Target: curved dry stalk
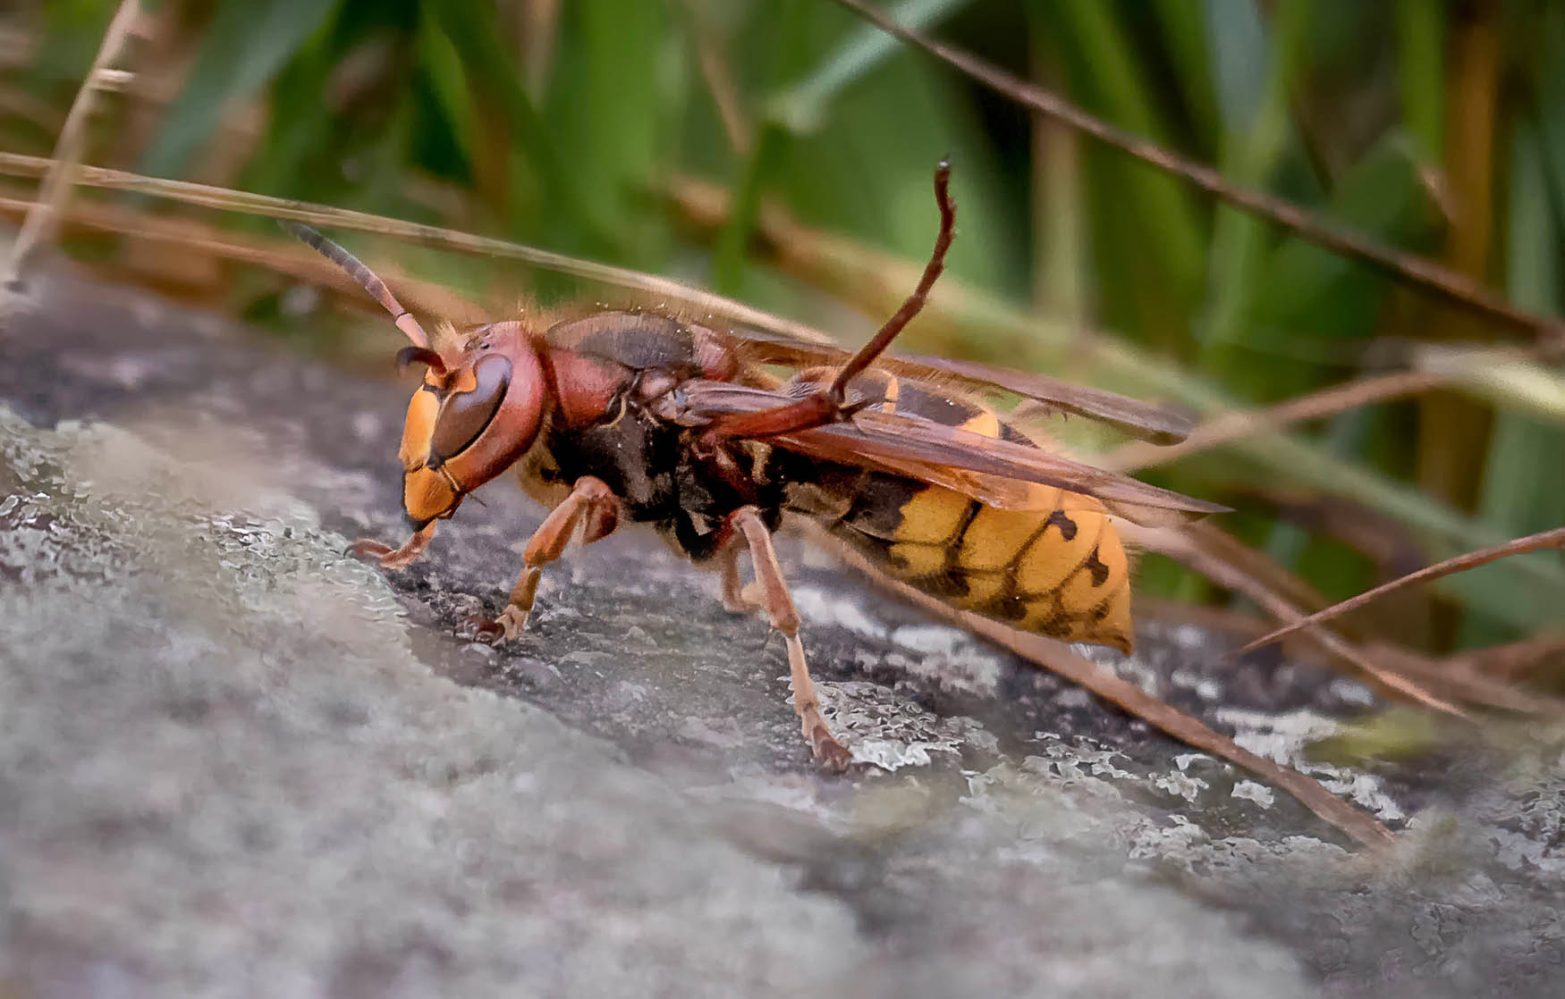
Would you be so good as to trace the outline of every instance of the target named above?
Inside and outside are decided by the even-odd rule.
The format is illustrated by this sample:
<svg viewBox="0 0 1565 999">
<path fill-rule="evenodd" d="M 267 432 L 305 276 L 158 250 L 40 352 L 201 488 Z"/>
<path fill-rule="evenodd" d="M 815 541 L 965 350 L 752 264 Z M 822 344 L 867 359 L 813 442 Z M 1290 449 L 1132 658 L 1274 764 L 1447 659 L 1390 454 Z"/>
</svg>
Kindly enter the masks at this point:
<svg viewBox="0 0 1565 999">
<path fill-rule="evenodd" d="M 1422 257 L 1395 251 L 1362 235 L 1328 223 L 1322 217 L 1281 198 L 1234 185 L 1212 167 L 1183 158 L 1165 148 L 1094 117 L 1045 88 L 1013 76 L 969 54 L 895 22 L 878 9 L 860 0 L 835 0 L 839 4 L 905 42 L 932 55 L 975 80 L 1018 103 L 1183 180 L 1230 205 L 1271 222 L 1333 252 L 1365 262 L 1399 279 L 1517 329 L 1555 339 L 1565 338 L 1565 323 L 1515 306 L 1478 281 Z"/>
<path fill-rule="evenodd" d="M 1031 633 L 1025 633 L 1000 622 L 955 608 L 886 575 L 849 547 L 834 543 L 822 532 L 811 532 L 811 537 L 827 546 L 847 564 L 903 599 L 1080 686 L 1186 745 L 1223 759 L 1291 795 L 1313 813 L 1362 845 L 1380 847 L 1395 841 L 1392 832 L 1377 819 L 1331 793 L 1322 784 L 1303 773 L 1243 749 L 1230 738 L 1116 674 L 1073 653 L 1064 643 Z"/>
<path fill-rule="evenodd" d="M 1148 529 L 1125 524 L 1119 526 L 1127 541 L 1140 547 L 1166 555 L 1221 586 L 1250 599 L 1275 618 L 1292 623 L 1306 617 L 1290 602 L 1260 580 L 1226 558 L 1212 552 L 1199 536 L 1187 531 L 1167 529 Z M 1470 717 L 1462 708 L 1430 691 L 1409 678 L 1372 660 L 1340 637 L 1329 632 L 1312 630 L 1307 634 L 1322 649 L 1348 663 L 1377 684 L 1427 708 L 1459 718 Z"/>
<path fill-rule="evenodd" d="M 1362 607 L 1381 597 L 1414 585 L 1434 580 L 1509 557 L 1542 550 L 1565 548 L 1565 528 L 1556 528 L 1451 558 L 1398 578 L 1293 622 L 1245 645 L 1235 655 L 1241 655 L 1262 647 L 1303 629 L 1313 630 L 1321 623 Z"/>
<path fill-rule="evenodd" d="M 76 181 L 85 186 L 132 192 L 208 208 L 404 238 L 417 243 L 520 262 L 596 282 L 678 301 L 695 310 L 748 327 L 821 343 L 835 342 L 819 331 L 731 299 L 674 280 L 494 238 L 357 211 L 182 181 L 167 180 L 101 167 L 81 167 Z M 51 167 L 53 160 L 0 151 L 0 172 L 26 176 L 43 176 Z"/>
<path fill-rule="evenodd" d="M 1180 531 L 1208 557 L 1220 560 L 1234 571 L 1245 575 L 1254 587 L 1262 587 L 1302 613 L 1326 606 L 1329 602 L 1317 589 L 1262 550 L 1249 545 L 1211 520 L 1186 524 Z M 1256 634 L 1264 632 L 1263 626 Z"/>
<path fill-rule="evenodd" d="M 1376 660 L 1387 663 L 1404 675 L 1444 691 L 1468 705 L 1499 710 L 1520 716 L 1557 719 L 1565 715 L 1565 703 L 1555 697 L 1519 685 L 1519 678 L 1491 675 L 1468 664 L 1483 661 L 1477 657 L 1496 651 L 1502 658 L 1509 651 L 1506 647 L 1449 657 L 1442 660 L 1431 659 L 1408 649 L 1383 643 L 1374 643 L 1366 646 L 1366 652 Z M 1517 659 L 1527 656 L 1526 650 L 1518 650 Z M 1539 649 L 1549 639 L 1539 639 Z"/>
<path fill-rule="evenodd" d="M 98 51 L 68 111 L 57 140 L 52 160 L 40 183 L 39 196 L 26 216 L 13 246 L 9 261 L 0 276 L 0 317 L 4 314 L 10 292 L 36 247 L 51 238 L 61 208 L 69 196 L 74 175 L 78 171 L 85 138 L 85 128 L 99 90 L 100 79 L 113 61 L 118 58 L 140 13 L 139 0 L 122 0 L 107 27 Z"/>
<path fill-rule="evenodd" d="M 1197 426 L 1184 441 L 1164 446 L 1150 446 L 1140 442 L 1128 443 L 1095 462 L 1102 467 L 1119 472 L 1139 471 L 1159 466 L 1265 432 L 1278 430 L 1296 423 L 1321 419 L 1364 406 L 1408 397 L 1450 385 L 1452 377 L 1444 374 L 1420 371 L 1399 371 L 1342 383 L 1261 409 L 1231 411 L 1216 416 Z"/>
</svg>

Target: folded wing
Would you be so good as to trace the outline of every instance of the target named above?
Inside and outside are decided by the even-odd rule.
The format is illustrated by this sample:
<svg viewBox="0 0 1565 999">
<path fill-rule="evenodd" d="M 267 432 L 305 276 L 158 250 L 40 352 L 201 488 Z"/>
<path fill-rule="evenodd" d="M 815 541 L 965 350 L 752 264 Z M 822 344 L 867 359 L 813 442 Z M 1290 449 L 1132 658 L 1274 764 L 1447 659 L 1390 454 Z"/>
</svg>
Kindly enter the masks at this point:
<svg viewBox="0 0 1565 999">
<path fill-rule="evenodd" d="M 1191 419 L 1182 413 L 1111 392 L 1076 385 L 1041 375 L 1016 371 L 982 363 L 934 357 L 887 355 L 878 359 L 875 366 L 899 375 L 933 382 L 954 381 L 970 389 L 1007 392 L 1042 403 L 1051 409 L 1096 420 L 1137 438 L 1160 444 L 1176 443 L 1187 437 L 1193 426 Z M 851 355 L 843 348 L 788 337 L 780 334 L 747 330 L 730 334 L 745 345 L 746 356 L 757 363 L 796 366 L 838 366 Z"/>
<path fill-rule="evenodd" d="M 1004 509 L 1052 509 L 1055 500 L 1033 486 L 1044 485 L 1094 497 L 1115 515 L 1144 526 L 1174 526 L 1227 508 L 1152 486 L 1029 445 L 990 437 L 918 417 L 866 409 L 847 421 L 768 438 L 769 443 L 815 457 L 911 477 L 960 492 L 985 504 Z M 673 392 L 666 415 L 683 425 L 697 429 L 726 414 L 760 412 L 793 401 L 787 394 L 724 382 L 692 380 Z"/>
</svg>

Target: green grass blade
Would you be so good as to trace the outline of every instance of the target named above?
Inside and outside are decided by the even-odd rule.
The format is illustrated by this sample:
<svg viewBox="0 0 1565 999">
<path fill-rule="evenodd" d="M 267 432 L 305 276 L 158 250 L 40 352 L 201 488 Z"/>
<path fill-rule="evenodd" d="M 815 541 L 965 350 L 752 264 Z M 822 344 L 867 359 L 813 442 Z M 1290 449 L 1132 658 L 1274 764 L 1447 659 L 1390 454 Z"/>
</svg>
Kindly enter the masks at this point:
<svg viewBox="0 0 1565 999">
<path fill-rule="evenodd" d="M 1184 111 L 1205 148 L 1214 147 L 1221 132 L 1220 114 L 1214 86 L 1211 54 L 1207 46 L 1208 15 L 1201 5 L 1190 0 L 1153 0 L 1150 6 L 1161 32 L 1161 39 L 1168 50 L 1174 71 L 1174 83 L 1178 87 Z M 1216 158 L 1208 153 L 1203 159 Z"/>
<path fill-rule="evenodd" d="M 903 51 L 898 40 L 871 25 L 859 25 L 807 76 L 778 93 L 768 101 L 765 116 L 790 131 L 807 132 L 817 130 L 828 113 L 829 107 L 839 94 L 880 67 L 885 60 Z M 888 12 L 898 23 L 917 29 L 933 27 L 968 4 L 972 0 L 905 0 Z"/>
<path fill-rule="evenodd" d="M 1396 0 L 1396 29 L 1398 86 L 1404 127 L 1412 138 L 1419 160 L 1427 165 L 1440 163 L 1443 140 L 1446 6 L 1424 0 Z"/>
<path fill-rule="evenodd" d="M 1166 349 L 1181 349 L 1186 342 L 1188 318 L 1200 295 L 1207 250 L 1202 210 L 1187 187 L 1147 165 L 1099 148 L 1089 156 L 1089 175 L 1098 237 L 1096 257 L 1101 285 L 1134 290 L 1124 301 L 1109 300 L 1105 312 L 1112 320 L 1139 330 Z M 1142 58 L 1120 20 L 1116 6 L 1094 0 L 1032 0 L 1026 7 L 1038 30 L 1052 37 L 1054 55 L 1068 68 L 1073 96 L 1117 125 L 1164 143 L 1169 139 L 1156 100 L 1156 91 L 1141 66 Z"/>
<path fill-rule="evenodd" d="M 1247 70 L 1244 61 L 1224 39 L 1230 32 L 1237 10 L 1214 15 L 1214 42 L 1222 87 L 1225 117 L 1230 119 L 1229 141 L 1223 155 L 1224 174 L 1245 187 L 1265 187 L 1286 154 L 1291 133 L 1290 102 L 1307 38 L 1309 6 L 1300 0 L 1286 0 L 1278 6 L 1271 25 L 1268 64 Z M 1259 278 L 1265 266 L 1271 234 L 1268 224 L 1234 208 L 1219 208 L 1214 236 L 1210 299 L 1199 332 L 1206 367 L 1223 372 L 1230 384 L 1243 385 L 1249 356 L 1236 357 L 1232 347 L 1246 339 L 1252 325 L 1254 304 L 1264 290 Z"/>
<path fill-rule="evenodd" d="M 182 172 L 197 149 L 212 137 L 231 103 L 256 94 L 329 18 L 339 5 L 321 0 L 228 0 L 221 4 L 205 36 L 190 75 L 141 162 L 141 172 L 161 176 L 175 176 Z"/>
<path fill-rule="evenodd" d="M 519 151 L 541 179 L 544 218 L 559 221 L 545 225 L 551 233 L 569 235 L 566 245 L 580 250 L 612 245 L 610 220 L 601 216 L 583 194 L 555 144 L 554 138 L 528 93 L 515 57 L 506 47 L 494 11 L 485 4 L 425 0 L 423 9 L 447 36 L 462 62 L 472 89 L 493 101 L 506 118 Z"/>
</svg>

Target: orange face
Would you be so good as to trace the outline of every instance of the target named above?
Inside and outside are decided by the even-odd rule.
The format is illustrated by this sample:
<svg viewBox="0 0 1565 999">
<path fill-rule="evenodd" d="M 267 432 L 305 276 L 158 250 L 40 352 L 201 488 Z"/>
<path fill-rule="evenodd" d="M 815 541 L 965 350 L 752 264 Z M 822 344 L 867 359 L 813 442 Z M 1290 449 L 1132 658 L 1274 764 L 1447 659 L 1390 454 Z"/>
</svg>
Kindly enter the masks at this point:
<svg viewBox="0 0 1565 999">
<path fill-rule="evenodd" d="M 504 470 L 531 448 L 539 433 L 547 390 L 544 373 L 535 349 L 523 337 L 502 345 L 512 349 L 491 349 L 487 340 L 465 356 L 462 365 L 448 369 L 437 357 L 420 356 L 429 366 L 424 381 L 409 402 L 399 456 L 404 469 L 404 510 L 416 529 L 435 519 L 453 515 L 465 495 Z"/>
</svg>

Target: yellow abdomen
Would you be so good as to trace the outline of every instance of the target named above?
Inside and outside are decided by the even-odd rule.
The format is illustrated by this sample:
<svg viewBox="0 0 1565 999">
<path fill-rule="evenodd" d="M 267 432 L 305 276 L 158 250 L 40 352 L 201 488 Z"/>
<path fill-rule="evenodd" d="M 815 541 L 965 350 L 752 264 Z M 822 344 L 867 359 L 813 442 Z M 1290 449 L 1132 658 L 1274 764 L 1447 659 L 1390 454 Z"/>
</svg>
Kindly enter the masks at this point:
<svg viewBox="0 0 1565 999">
<path fill-rule="evenodd" d="M 833 533 L 876 562 L 891 575 L 954 606 L 1059 639 L 1108 645 L 1129 653 L 1133 644 L 1129 561 L 1111 518 L 1095 498 L 1036 484 L 1029 510 L 1005 510 L 987 506 L 949 489 L 890 474 L 866 473 L 851 487 L 852 499 L 831 525 Z M 891 377 L 885 387 L 886 406 L 990 436 L 1032 442 L 976 403 Z"/>
<path fill-rule="evenodd" d="M 1095 499 L 1052 489 L 1058 500 L 1053 510 L 1010 511 L 992 508 L 947 489 L 878 473 L 866 476 L 849 515 L 837 523 L 833 532 L 878 563 L 890 574 L 952 605 L 1009 623 L 1021 629 L 1067 640 L 1109 645 L 1129 652 L 1133 644 L 1128 559 L 1112 522 Z"/>
</svg>

